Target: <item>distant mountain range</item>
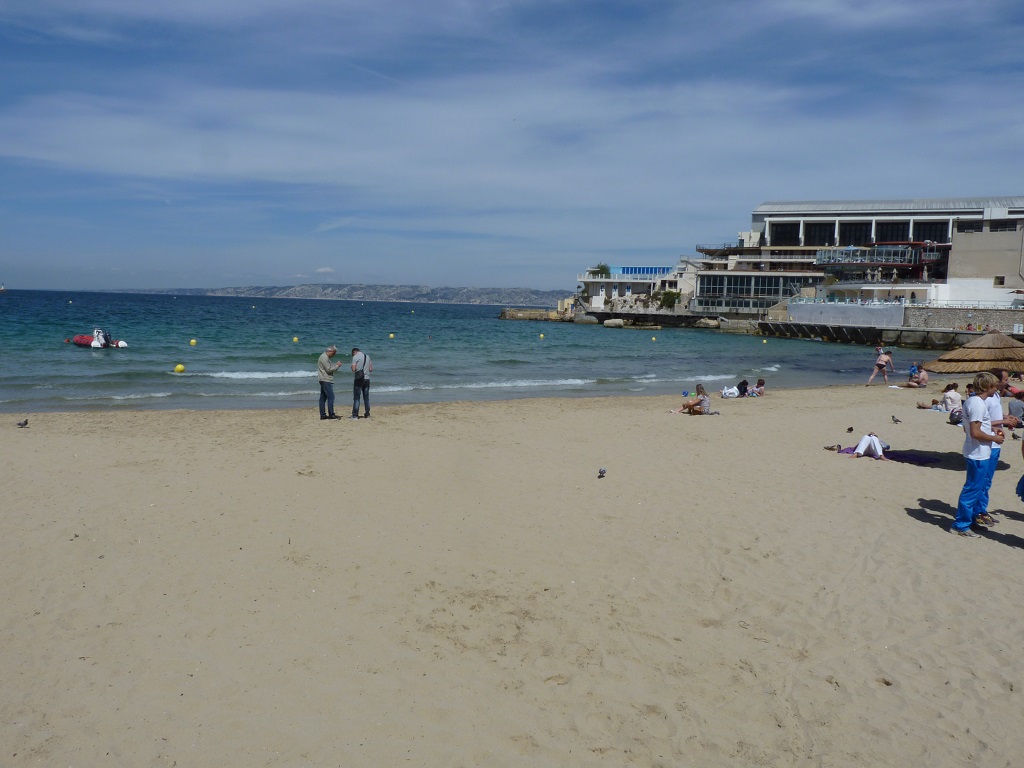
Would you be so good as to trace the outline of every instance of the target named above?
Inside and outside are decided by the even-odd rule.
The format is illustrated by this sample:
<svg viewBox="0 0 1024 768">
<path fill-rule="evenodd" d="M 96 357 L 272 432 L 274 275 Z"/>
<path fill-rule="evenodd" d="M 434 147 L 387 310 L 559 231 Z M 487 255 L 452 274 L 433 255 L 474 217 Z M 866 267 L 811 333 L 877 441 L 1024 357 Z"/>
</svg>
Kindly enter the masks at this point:
<svg viewBox="0 0 1024 768">
<path fill-rule="evenodd" d="M 545 291 L 522 288 L 484 288 L 411 286 L 405 285 L 327 284 L 306 284 L 297 286 L 273 287 L 254 286 L 208 289 L 190 289 L 145 291 L 151 293 L 187 295 L 223 296 L 343 300 L 473 304 L 534 307 L 556 307 L 559 300 L 572 296 L 575 290 L 555 291 Z"/>
</svg>

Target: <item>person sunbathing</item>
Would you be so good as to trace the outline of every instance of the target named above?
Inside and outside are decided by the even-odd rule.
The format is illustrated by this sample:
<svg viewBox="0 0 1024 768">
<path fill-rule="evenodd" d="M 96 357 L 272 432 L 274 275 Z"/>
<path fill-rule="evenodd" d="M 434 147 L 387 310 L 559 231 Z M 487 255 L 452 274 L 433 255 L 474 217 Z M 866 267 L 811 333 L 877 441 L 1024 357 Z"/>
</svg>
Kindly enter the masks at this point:
<svg viewBox="0 0 1024 768">
<path fill-rule="evenodd" d="M 945 412 L 949 412 L 962 407 L 962 398 L 959 392 L 957 383 L 950 383 L 944 388 L 940 399 L 932 399 L 931 404 L 921 401 L 917 402 L 917 408 L 922 409 L 930 409 Z"/>
<path fill-rule="evenodd" d="M 886 446 L 874 433 L 870 433 L 861 438 L 854 450 L 853 457 L 858 458 L 865 456 L 873 457 L 877 460 L 888 460 L 884 453 Z"/>
<path fill-rule="evenodd" d="M 921 368 L 912 374 L 904 386 L 908 388 L 926 388 L 930 377 L 925 369 Z"/>
</svg>

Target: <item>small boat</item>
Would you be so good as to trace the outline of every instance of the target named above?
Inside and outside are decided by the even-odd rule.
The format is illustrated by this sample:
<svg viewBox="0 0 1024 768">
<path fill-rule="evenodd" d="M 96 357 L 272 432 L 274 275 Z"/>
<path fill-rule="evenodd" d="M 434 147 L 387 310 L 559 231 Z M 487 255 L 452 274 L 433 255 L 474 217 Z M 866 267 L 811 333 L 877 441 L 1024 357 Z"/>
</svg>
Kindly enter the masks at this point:
<svg viewBox="0 0 1024 768">
<path fill-rule="evenodd" d="M 65 339 L 65 342 L 69 342 L 81 347 L 88 347 L 96 349 L 111 348 L 125 348 L 129 345 L 125 341 L 112 339 L 110 334 L 105 332 L 97 327 L 90 336 L 90 334 L 83 334 L 77 335 L 70 339 Z"/>
</svg>

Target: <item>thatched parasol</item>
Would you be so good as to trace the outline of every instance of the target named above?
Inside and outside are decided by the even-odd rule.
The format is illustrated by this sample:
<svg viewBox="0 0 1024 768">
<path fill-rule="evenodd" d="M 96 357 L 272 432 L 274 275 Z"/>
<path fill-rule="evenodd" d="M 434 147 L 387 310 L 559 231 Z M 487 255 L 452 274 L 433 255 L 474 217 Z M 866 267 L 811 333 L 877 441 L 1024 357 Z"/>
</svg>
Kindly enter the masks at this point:
<svg viewBox="0 0 1024 768">
<path fill-rule="evenodd" d="M 998 331 L 991 331 L 956 349 L 943 354 L 937 359 L 924 364 L 924 368 L 929 372 L 947 374 L 971 373 L 1004 369 L 1011 371 L 1024 371 L 1024 344 Z"/>
</svg>

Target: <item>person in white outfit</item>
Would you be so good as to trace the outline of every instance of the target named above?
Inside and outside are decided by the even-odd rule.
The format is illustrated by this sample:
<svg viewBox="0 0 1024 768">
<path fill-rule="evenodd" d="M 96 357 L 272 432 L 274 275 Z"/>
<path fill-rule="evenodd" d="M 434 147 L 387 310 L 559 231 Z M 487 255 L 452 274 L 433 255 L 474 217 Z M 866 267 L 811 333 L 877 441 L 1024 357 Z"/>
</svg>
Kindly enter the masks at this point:
<svg viewBox="0 0 1024 768">
<path fill-rule="evenodd" d="M 865 456 L 873 457 L 877 460 L 888 460 L 884 454 L 884 446 L 877 436 L 873 433 L 869 433 L 861 438 L 854 450 L 853 457 L 858 458 Z"/>
</svg>

